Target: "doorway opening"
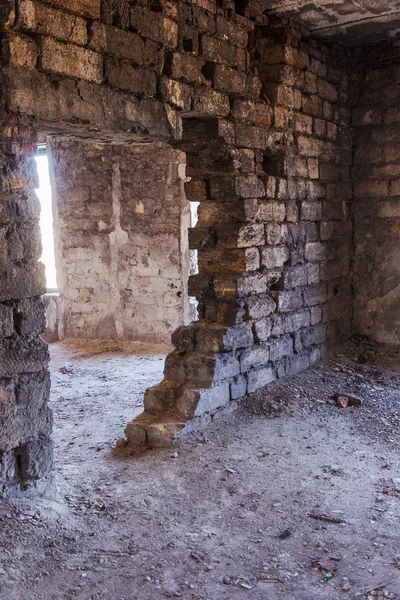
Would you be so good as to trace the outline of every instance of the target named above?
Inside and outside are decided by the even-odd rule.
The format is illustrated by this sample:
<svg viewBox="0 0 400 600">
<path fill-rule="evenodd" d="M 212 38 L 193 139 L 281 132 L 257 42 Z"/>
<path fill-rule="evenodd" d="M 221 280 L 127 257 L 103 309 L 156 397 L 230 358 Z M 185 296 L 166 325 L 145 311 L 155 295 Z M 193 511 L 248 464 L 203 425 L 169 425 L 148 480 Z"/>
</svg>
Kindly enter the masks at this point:
<svg viewBox="0 0 400 600">
<path fill-rule="evenodd" d="M 144 391 L 162 380 L 165 357 L 171 350 L 171 334 L 180 325 L 188 324 L 193 319 L 193 308 L 188 293 L 188 279 L 192 264 L 187 230 L 195 224 L 196 211 L 192 210 L 184 192 L 186 154 L 163 142 L 136 144 L 52 136 L 41 146 L 37 162 L 40 184 L 38 195 L 43 198 L 42 215 L 44 232 L 54 228 L 55 250 L 53 258 L 58 283 L 45 296 L 47 327 L 44 336 L 50 343 L 52 390 L 52 401 L 55 417 L 54 437 L 60 453 L 71 452 L 74 438 L 86 439 L 95 445 L 110 437 L 110 431 L 105 431 L 113 421 L 116 435 L 133 415 L 142 411 Z M 71 423 L 71 414 L 92 414 L 90 419 Z M 103 417 L 110 411 L 114 412 L 118 406 L 120 423 Z"/>
</svg>

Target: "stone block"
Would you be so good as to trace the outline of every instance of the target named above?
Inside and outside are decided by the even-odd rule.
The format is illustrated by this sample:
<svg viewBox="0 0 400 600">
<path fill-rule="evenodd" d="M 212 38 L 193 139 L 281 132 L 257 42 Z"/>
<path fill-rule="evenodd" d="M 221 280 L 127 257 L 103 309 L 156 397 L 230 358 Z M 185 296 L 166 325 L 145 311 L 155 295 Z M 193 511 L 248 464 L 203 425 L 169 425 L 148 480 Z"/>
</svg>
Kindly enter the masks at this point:
<svg viewBox="0 0 400 600">
<path fill-rule="evenodd" d="M 240 364 L 241 372 L 243 373 L 251 369 L 257 369 L 266 366 L 269 360 L 270 354 L 270 349 L 268 345 L 265 344 L 261 345 L 257 345 L 244 351 L 240 358 Z"/>
<path fill-rule="evenodd" d="M 96 20 L 100 18 L 101 0 L 46 0 L 51 4 L 56 7 L 66 11 L 72 12 L 86 18 L 90 18 Z"/>
<path fill-rule="evenodd" d="M 160 88 L 163 100 L 173 105 L 182 110 L 190 110 L 192 104 L 193 94 L 193 90 L 189 85 L 182 82 L 163 77 L 161 81 Z"/>
<path fill-rule="evenodd" d="M 307 369 L 310 365 L 310 357 L 307 351 L 303 353 L 297 354 L 287 358 L 287 363 L 286 372 L 287 376 L 291 376 L 301 372 Z"/>
<path fill-rule="evenodd" d="M 286 335 L 276 339 L 271 342 L 270 349 L 270 353 L 271 361 L 276 361 L 283 357 L 293 355 L 293 340 L 290 335 Z"/>
<path fill-rule="evenodd" d="M 21 336 L 28 336 L 34 334 L 39 334 L 43 332 L 46 326 L 46 322 L 45 309 L 43 301 L 41 298 L 36 298 L 32 299 L 28 299 L 20 300 L 14 309 L 14 320 L 16 332 Z"/>
<path fill-rule="evenodd" d="M 221 63 L 231 67 L 238 67 L 238 53 L 237 48 L 230 43 L 230 41 L 225 41 L 216 37 L 204 36 L 202 38 L 202 55 L 205 60 Z"/>
<path fill-rule="evenodd" d="M 83 46 L 87 44 L 87 23 L 85 19 L 75 15 L 67 13 L 63 11 L 48 7 L 35 1 L 29 0 L 21 0 L 18 5 L 18 18 L 17 25 L 19 29 L 37 34 L 47 35 L 62 41 Z"/>
<path fill-rule="evenodd" d="M 264 293 L 260 293 L 255 296 L 248 298 L 246 302 L 247 304 L 247 310 L 251 318 L 256 319 L 260 319 L 270 315 L 276 311 L 276 303 L 274 299 L 269 295 Z"/>
<path fill-rule="evenodd" d="M 263 224 L 251 224 L 247 225 L 244 225 L 240 228 L 237 243 L 238 247 L 243 248 L 248 248 L 254 246 L 261 246 L 265 244 L 265 232 Z"/>
<path fill-rule="evenodd" d="M 334 86 L 324 79 L 322 78 L 318 78 L 317 83 L 317 90 L 318 96 L 332 103 L 337 102 L 338 98 L 338 92 L 335 86 Z"/>
<path fill-rule="evenodd" d="M 167 73 L 171 78 L 179 80 L 182 79 L 187 82 L 192 84 L 203 85 L 207 83 L 202 71 L 204 64 L 200 59 L 194 56 L 175 52 L 170 55 L 166 65 L 166 69 Z"/>
<path fill-rule="evenodd" d="M 101 83 L 103 76 L 103 68 L 102 57 L 98 54 L 92 51 L 70 44 L 63 44 L 51 38 L 45 37 L 42 42 L 42 53 L 41 58 L 43 70 L 62 74 L 97 83 Z"/>
<path fill-rule="evenodd" d="M 5 338 L 1 341 L 0 348 L 0 377 L 11 377 L 17 374 L 26 373 L 33 373 L 42 370 L 49 360 L 48 349 L 47 344 L 39 338 L 32 337 L 25 339 L 15 335 L 14 336 Z"/>
<path fill-rule="evenodd" d="M 249 371 L 247 375 L 248 383 L 248 393 L 251 393 L 270 383 L 276 379 L 276 374 L 275 370 L 271 367 L 266 366 L 266 367 L 260 369 L 254 370 Z"/>
<path fill-rule="evenodd" d="M 227 92 L 233 95 L 240 95 L 244 96 L 246 91 L 246 81 L 247 83 L 246 74 L 224 65 L 215 64 L 212 79 L 214 88 L 220 91 Z"/>
<path fill-rule="evenodd" d="M 12 35 L 9 39 L 10 65 L 13 67 L 23 67 L 33 69 L 35 68 L 39 54 L 39 48 L 33 40 L 27 37 L 20 35 Z"/>
<path fill-rule="evenodd" d="M 261 261 L 262 265 L 268 269 L 281 268 L 289 259 L 290 255 L 289 248 L 285 246 L 276 246 L 272 247 L 267 247 L 262 249 L 261 254 Z"/>
<path fill-rule="evenodd" d="M 193 107 L 193 112 L 202 115 L 210 115 L 222 117 L 227 117 L 230 112 L 230 104 L 228 95 L 217 91 L 209 87 L 201 87 L 196 89 L 194 96 Z"/>
<path fill-rule="evenodd" d="M 277 335 L 281 335 L 284 333 L 293 333 L 297 331 L 303 327 L 308 327 L 310 324 L 310 312 L 307 308 L 307 310 L 300 310 L 292 313 L 288 315 L 283 315 L 281 318 L 280 323 L 276 322 L 275 333 Z M 280 325 L 281 328 L 278 331 L 277 327 Z"/>
<path fill-rule="evenodd" d="M 230 392 L 232 400 L 236 400 L 242 398 L 246 395 L 247 391 L 247 378 L 243 375 L 239 375 L 234 377 L 230 384 Z"/>
<path fill-rule="evenodd" d="M 195 411 L 195 416 L 200 416 L 213 413 L 220 408 L 228 406 L 230 401 L 230 386 L 228 382 L 225 382 L 214 386 L 207 390 L 203 390 L 199 391 L 199 399 Z"/>
<path fill-rule="evenodd" d="M 305 249 L 305 256 L 306 260 L 313 261 L 323 261 L 327 260 L 328 256 L 328 249 L 325 243 L 317 242 L 311 242 L 306 244 Z"/>
<path fill-rule="evenodd" d="M 119 61 L 114 59 L 107 59 L 105 66 L 105 77 L 108 84 L 115 88 L 132 92 L 138 94 L 142 94 L 149 97 L 155 96 L 156 92 L 156 76 L 154 72 L 143 68 L 134 66 L 128 63 Z"/>
<path fill-rule="evenodd" d="M 272 329 L 272 322 L 271 318 L 264 318 L 255 322 L 254 326 L 255 336 L 255 340 L 258 342 L 263 342 L 269 340 L 271 335 Z"/>
<path fill-rule="evenodd" d="M 303 306 L 303 302 L 302 295 L 299 291 L 290 291 L 286 292 L 277 292 L 278 310 L 285 312 L 289 312 L 297 310 Z"/>
<path fill-rule="evenodd" d="M 113 55 L 120 58 L 126 58 L 140 65 L 144 62 L 144 43 L 141 37 L 134 33 L 126 31 L 107 25 L 99 23 L 93 23 L 91 31 L 90 43 L 89 44 L 90 48 L 97 52 L 102 52 Z"/>
<path fill-rule="evenodd" d="M 254 175 L 250 175 L 246 176 L 240 176 L 236 178 L 236 192 L 240 198 L 261 198 L 265 196 L 265 189 L 264 185 L 262 181 L 258 176 Z"/>
<path fill-rule="evenodd" d="M 14 329 L 13 315 L 13 311 L 12 307 L 4 304 L 0 304 L 0 337 L 9 337 L 13 335 Z"/>
<path fill-rule="evenodd" d="M 264 202 L 260 201 L 258 205 L 258 209 L 256 213 L 255 217 L 257 221 L 282 223 L 285 219 L 286 215 L 286 208 L 285 203 L 281 202 L 273 202 L 275 201 Z"/>
<path fill-rule="evenodd" d="M 327 340 L 327 336 L 326 325 L 322 324 L 317 324 L 302 332 L 302 339 L 303 345 L 307 348 L 313 345 L 324 344 Z"/>
<path fill-rule="evenodd" d="M 328 298 L 327 285 L 325 283 L 321 284 L 312 286 L 308 286 L 304 291 L 304 301 L 306 306 L 310 306 L 326 303 Z"/>
</svg>

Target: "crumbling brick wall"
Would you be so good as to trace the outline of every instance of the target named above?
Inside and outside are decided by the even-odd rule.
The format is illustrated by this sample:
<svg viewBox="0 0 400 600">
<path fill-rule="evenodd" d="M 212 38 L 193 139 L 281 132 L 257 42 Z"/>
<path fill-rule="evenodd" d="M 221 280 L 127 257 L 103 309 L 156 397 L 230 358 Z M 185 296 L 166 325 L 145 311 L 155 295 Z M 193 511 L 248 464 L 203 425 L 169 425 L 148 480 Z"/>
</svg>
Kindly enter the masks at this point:
<svg viewBox="0 0 400 600">
<path fill-rule="evenodd" d="M 184 195 L 185 155 L 165 143 L 136 145 L 104 143 L 78 140 L 55 141 L 51 145 L 51 163 L 54 173 L 56 249 L 61 288 L 60 292 L 64 305 L 64 336 L 94 338 L 136 340 L 163 343 L 170 343 L 171 332 L 180 325 L 189 322 L 189 301 L 187 291 L 189 264 L 188 230 L 189 224 L 189 204 Z"/>
<path fill-rule="evenodd" d="M 354 220 L 354 304 L 355 332 L 368 336 L 379 342 L 394 345 L 400 345 L 400 156 L 399 135 L 400 113 L 400 45 L 398 41 L 380 43 L 367 48 L 359 54 L 360 67 L 357 80 L 358 101 L 354 109 L 352 119 L 356 138 L 355 143 L 353 176 L 354 182 L 353 216 Z"/>
</svg>

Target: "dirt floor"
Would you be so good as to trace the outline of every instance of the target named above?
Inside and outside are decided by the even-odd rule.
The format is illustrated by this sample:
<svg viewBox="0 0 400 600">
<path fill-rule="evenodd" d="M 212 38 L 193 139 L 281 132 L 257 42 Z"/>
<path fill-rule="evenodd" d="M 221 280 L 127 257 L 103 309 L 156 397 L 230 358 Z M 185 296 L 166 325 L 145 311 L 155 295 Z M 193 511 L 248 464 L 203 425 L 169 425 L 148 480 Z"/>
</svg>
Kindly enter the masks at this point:
<svg viewBox="0 0 400 600">
<path fill-rule="evenodd" d="M 132 454 L 126 449 L 112 450 L 126 423 L 140 410 L 144 389 L 161 379 L 165 348 L 127 343 L 68 341 L 51 345 L 53 378 L 52 399 L 55 421 L 57 497 L 48 499 L 2 502 L 0 506 L 0 600 L 155 600 L 178 597 L 190 600 L 273 600 L 400 599 L 400 386 L 400 351 L 377 349 L 360 340 L 345 345 L 332 358 L 293 378 L 273 384 L 249 398 L 236 412 L 223 415 L 203 432 L 195 434 L 174 450 L 150 450 Z M 361 395 L 365 400 L 362 408 L 338 408 L 331 396 L 343 390 Z"/>
</svg>

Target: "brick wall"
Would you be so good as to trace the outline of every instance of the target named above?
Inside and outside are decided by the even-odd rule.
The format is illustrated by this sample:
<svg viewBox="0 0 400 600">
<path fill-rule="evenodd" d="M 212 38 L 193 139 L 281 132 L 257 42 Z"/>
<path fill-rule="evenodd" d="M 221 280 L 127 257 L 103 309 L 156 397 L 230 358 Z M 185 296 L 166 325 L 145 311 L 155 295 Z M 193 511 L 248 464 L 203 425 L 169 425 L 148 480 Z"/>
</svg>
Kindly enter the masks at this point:
<svg viewBox="0 0 400 600">
<path fill-rule="evenodd" d="M 352 194 L 350 171 L 352 160 L 350 113 L 348 106 L 348 74 L 351 57 L 343 48 L 321 46 L 308 36 L 307 32 L 284 20 L 272 21 L 257 26 L 254 34 L 252 55 L 263 85 L 262 91 L 272 104 L 274 120 L 259 167 L 266 173 L 267 198 L 261 202 L 248 201 L 248 210 L 254 227 L 261 227 L 256 223 L 266 222 L 257 248 L 253 248 L 255 263 L 269 280 L 267 302 L 264 295 L 253 297 L 250 306 L 256 320 L 255 330 L 258 340 L 267 342 L 279 360 L 274 366 L 278 376 L 295 373 L 317 360 L 331 347 L 351 333 L 351 289 L 350 285 L 351 221 L 349 217 L 349 204 Z"/>
<path fill-rule="evenodd" d="M 398 41 L 371 46 L 360 54 L 360 68 L 357 80 L 358 101 L 353 111 L 352 119 L 356 135 L 353 176 L 354 180 L 354 203 L 353 207 L 354 229 L 354 276 L 355 332 L 368 336 L 379 342 L 394 345 L 400 345 L 400 325 L 398 316 L 400 309 L 400 152 L 399 144 L 400 103 L 400 46 Z"/>
<path fill-rule="evenodd" d="M 64 303 L 64 337 L 77 337 L 136 340 L 170 344 L 171 333 L 176 327 L 189 321 L 187 285 L 189 266 L 188 230 L 189 222 L 189 207 L 183 191 L 183 180 L 185 176 L 185 155 L 163 143 L 139 145 L 94 143 L 89 141 L 56 141 L 52 143 L 52 163 L 55 188 L 55 220 L 57 260 L 61 284 L 60 293 Z"/>
<path fill-rule="evenodd" d="M 45 486 L 51 476 L 53 447 L 50 438 L 52 419 L 47 404 L 50 386 L 50 381 L 47 369 L 48 357 L 47 345 L 39 338 L 45 324 L 43 306 L 40 296 L 44 291 L 43 267 L 36 262 L 42 251 L 38 224 L 39 206 L 34 191 L 36 182 L 32 140 L 34 135 L 30 122 L 18 117 L 9 118 L 3 111 L 2 117 L 8 120 L 0 132 L 1 189 L 0 206 L 0 466 L 0 496 L 14 493 L 19 490 L 28 491 L 40 481 L 40 486 Z"/>
<path fill-rule="evenodd" d="M 199 273 L 189 279 L 189 293 L 199 300 L 199 322 L 177 329 L 172 339 L 176 349 L 166 361 L 164 382 L 146 393 L 144 414 L 126 428 L 129 440 L 159 444 L 174 438 L 198 420 L 211 418 L 215 411 L 276 378 L 300 372 L 351 332 L 351 222 L 348 208 L 352 193 L 350 170 L 352 164 L 349 74 L 353 75 L 354 60 L 347 50 L 319 45 L 304 30 L 285 21 L 271 20 L 256 10 L 257 25 L 235 13 L 231 0 L 162 1 L 124 3 L 54 0 L 17 0 L 17 12 L 12 1 L 3 7 L 2 96 L 4 140 L 13 119 L 30 119 L 41 133 L 85 137 L 100 143 L 126 144 L 167 142 L 177 151 L 186 154 L 188 180 L 185 185 L 186 199 L 200 202 L 198 224 L 189 234 L 190 249 L 198 251 Z M 109 245 L 110 235 L 130 236 L 136 227 L 146 236 L 146 228 L 131 196 L 121 202 L 121 229 L 110 230 L 112 202 L 101 206 L 79 199 L 83 220 L 100 244 L 99 225 L 104 222 L 106 233 L 101 243 Z M 182 198 L 169 199 L 162 189 L 157 225 L 171 227 Z M 40 285 L 31 290 L 29 280 L 36 282 L 37 263 L 17 260 L 14 273 L 24 264 L 23 298 L 40 295 Z M 3 153 L 6 167 L 19 182 L 27 168 L 21 150 Z M 119 263 L 120 295 L 129 289 L 136 248 Z M 141 185 L 133 170 L 120 165 L 121 183 L 126 176 L 126 189 Z M 11 303 L 19 299 L 14 276 L 5 280 L 10 287 L 5 300 Z M 35 444 L 41 436 L 41 422 L 36 422 L 30 438 Z M 17 193 L 25 198 L 30 188 L 23 178 Z M 38 350 L 35 354 L 38 368 L 45 369 L 46 360 Z M 30 401 L 34 407 L 37 393 L 32 390 Z M 11 425 L 6 425 L 3 436 L 8 439 Z M 35 142 L 35 131 L 31 131 L 27 141 Z M 81 289 L 92 298 L 89 284 Z M 89 215 L 90 207 L 103 213 Z M 131 299 L 124 296 L 129 312 Z M 18 222 L 9 234 L 23 226 Z M 63 175 L 61 186 L 69 186 Z M 153 208 L 156 198 L 149 196 Z M 87 179 L 95 179 L 95 170 Z"/>
</svg>

